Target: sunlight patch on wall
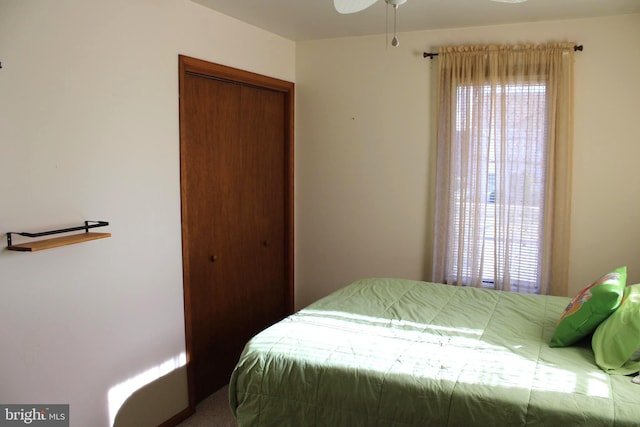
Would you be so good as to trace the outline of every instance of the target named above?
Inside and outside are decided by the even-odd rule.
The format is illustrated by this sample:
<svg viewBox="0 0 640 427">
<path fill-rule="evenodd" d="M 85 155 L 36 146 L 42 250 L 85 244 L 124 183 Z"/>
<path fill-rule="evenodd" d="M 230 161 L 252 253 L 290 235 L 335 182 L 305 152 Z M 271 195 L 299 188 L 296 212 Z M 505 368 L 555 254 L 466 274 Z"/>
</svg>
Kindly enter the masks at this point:
<svg viewBox="0 0 640 427">
<path fill-rule="evenodd" d="M 146 385 L 171 372 L 185 365 L 186 365 L 186 353 L 183 352 L 177 356 L 170 359 L 118 384 L 110 389 L 108 393 L 109 425 L 113 426 L 117 414 L 124 402 L 135 392 Z"/>
</svg>

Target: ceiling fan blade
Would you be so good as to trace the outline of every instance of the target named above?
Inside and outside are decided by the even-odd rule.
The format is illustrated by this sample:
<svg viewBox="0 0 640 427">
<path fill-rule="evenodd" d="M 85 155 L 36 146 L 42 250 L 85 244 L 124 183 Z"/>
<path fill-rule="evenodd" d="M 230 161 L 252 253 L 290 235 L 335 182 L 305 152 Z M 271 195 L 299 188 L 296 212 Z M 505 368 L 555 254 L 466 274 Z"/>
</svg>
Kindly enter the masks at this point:
<svg viewBox="0 0 640 427">
<path fill-rule="evenodd" d="M 373 5 L 378 0 L 334 0 L 334 6 L 337 12 L 344 14 L 349 14 L 359 12 Z"/>
</svg>

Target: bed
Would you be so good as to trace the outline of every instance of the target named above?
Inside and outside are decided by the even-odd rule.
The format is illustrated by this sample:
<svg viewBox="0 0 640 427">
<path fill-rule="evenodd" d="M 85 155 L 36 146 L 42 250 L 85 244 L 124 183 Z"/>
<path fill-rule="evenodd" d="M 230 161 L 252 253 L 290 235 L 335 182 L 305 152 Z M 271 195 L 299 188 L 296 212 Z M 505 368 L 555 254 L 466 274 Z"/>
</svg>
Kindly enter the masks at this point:
<svg viewBox="0 0 640 427">
<path fill-rule="evenodd" d="M 232 375 L 229 386 L 230 404 L 240 426 L 512 426 L 529 425 L 552 426 L 640 426 L 640 387 L 627 376 L 609 375 L 597 367 L 588 341 L 564 348 L 551 348 L 548 344 L 559 318 L 570 298 L 521 294 L 398 279 L 363 279 L 329 295 L 261 332 L 247 344 Z"/>
</svg>

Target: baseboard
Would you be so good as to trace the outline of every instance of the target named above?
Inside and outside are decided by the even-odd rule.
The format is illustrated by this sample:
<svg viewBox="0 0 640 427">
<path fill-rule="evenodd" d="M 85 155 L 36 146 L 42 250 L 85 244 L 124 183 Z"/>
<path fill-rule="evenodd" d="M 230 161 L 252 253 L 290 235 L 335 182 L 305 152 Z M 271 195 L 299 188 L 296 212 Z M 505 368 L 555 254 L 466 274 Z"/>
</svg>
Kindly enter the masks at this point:
<svg viewBox="0 0 640 427">
<path fill-rule="evenodd" d="M 195 408 L 191 406 L 187 407 L 187 408 L 175 415 L 173 417 L 159 425 L 158 427 L 175 427 L 180 423 L 188 418 L 195 413 Z"/>
</svg>

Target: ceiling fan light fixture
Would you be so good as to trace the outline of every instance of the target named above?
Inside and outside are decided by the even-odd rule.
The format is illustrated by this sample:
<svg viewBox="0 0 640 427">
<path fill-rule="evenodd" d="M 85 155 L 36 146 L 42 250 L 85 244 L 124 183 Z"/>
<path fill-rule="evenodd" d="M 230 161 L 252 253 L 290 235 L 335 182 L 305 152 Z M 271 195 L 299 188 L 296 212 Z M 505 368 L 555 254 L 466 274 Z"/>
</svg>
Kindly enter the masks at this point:
<svg viewBox="0 0 640 427">
<path fill-rule="evenodd" d="M 378 1 L 376 0 L 334 0 L 334 6 L 337 12 L 341 14 L 349 14 L 359 12 L 366 9 Z"/>
<path fill-rule="evenodd" d="M 379 0 L 333 0 L 336 11 L 341 14 L 349 14 L 358 12 L 368 8 L 377 2 Z M 391 44 L 392 46 L 397 47 L 399 43 L 396 32 L 396 24 L 397 10 L 399 6 L 404 4 L 408 0 L 385 0 L 388 11 L 388 6 L 392 6 L 394 9 L 394 35 Z M 387 18 L 387 27 L 388 25 L 388 16 Z"/>
<path fill-rule="evenodd" d="M 341 14 L 349 14 L 359 12 L 365 10 L 374 4 L 379 0 L 333 0 L 334 6 L 337 12 Z M 405 3 L 408 0 L 384 0 L 388 4 L 396 7 Z"/>
</svg>

